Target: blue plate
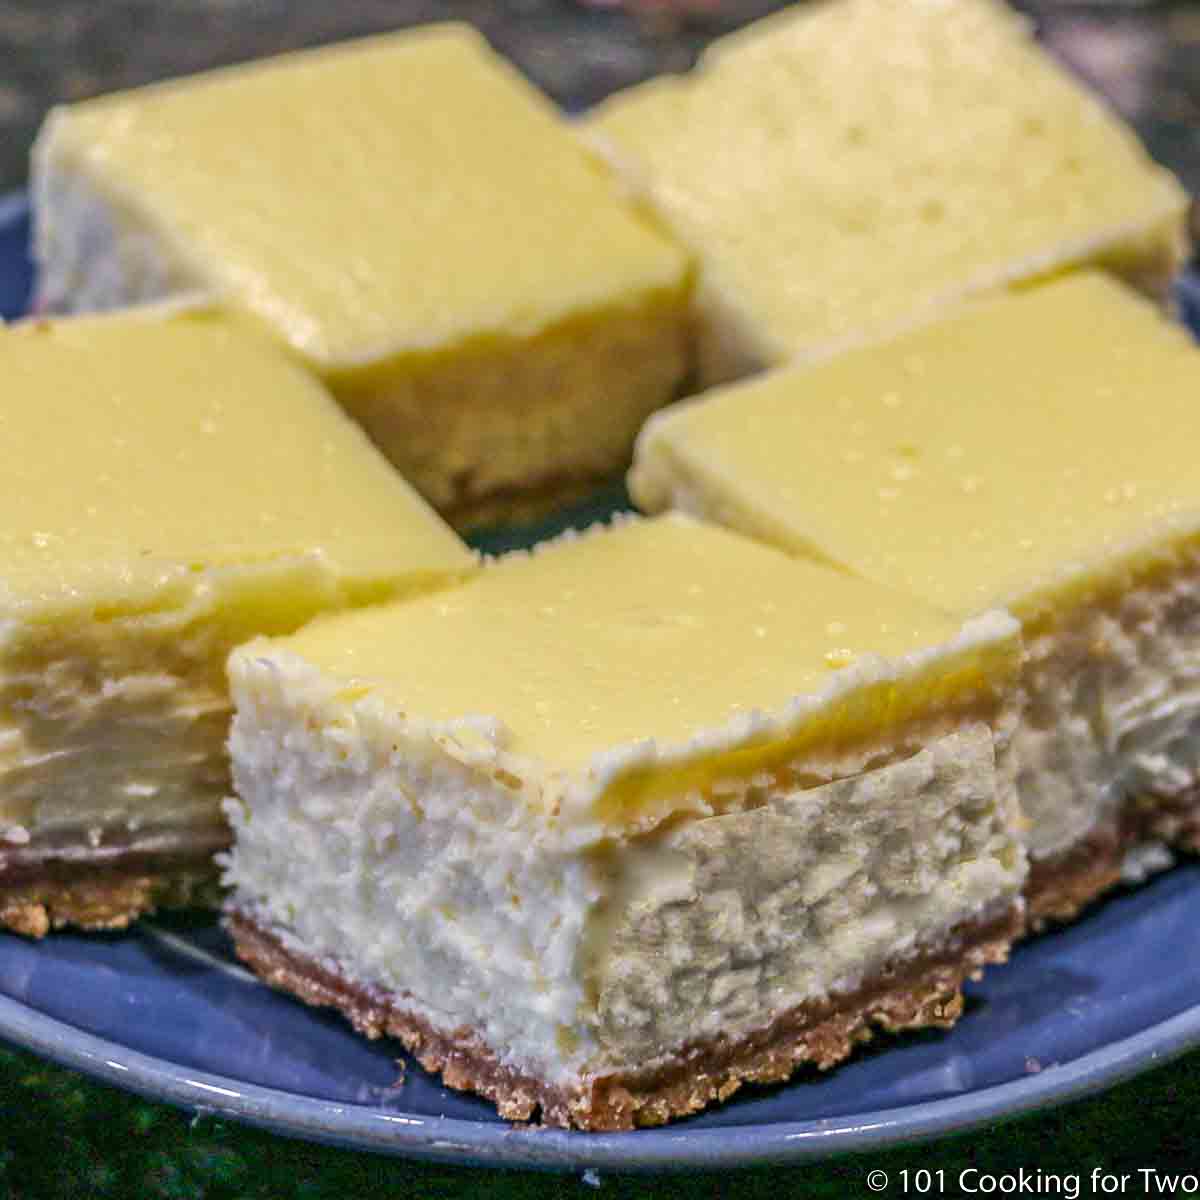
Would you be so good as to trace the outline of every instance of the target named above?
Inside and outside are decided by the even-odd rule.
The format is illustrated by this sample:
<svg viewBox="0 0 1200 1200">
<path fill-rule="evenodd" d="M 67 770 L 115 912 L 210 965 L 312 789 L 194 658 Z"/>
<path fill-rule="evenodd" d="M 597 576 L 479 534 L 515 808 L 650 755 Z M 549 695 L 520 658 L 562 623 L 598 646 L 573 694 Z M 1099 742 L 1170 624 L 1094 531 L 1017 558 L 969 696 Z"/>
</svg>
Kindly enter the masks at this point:
<svg viewBox="0 0 1200 1200">
<path fill-rule="evenodd" d="M 1194 935 L 1200 900 L 1200 865 L 1188 865 L 1107 901 L 1071 928 L 1021 945 L 1010 963 L 969 988 L 968 1011 L 953 1032 L 884 1040 L 829 1075 L 804 1074 L 786 1086 L 748 1089 L 715 1111 L 663 1129 L 607 1136 L 511 1127 L 482 1102 L 444 1089 L 392 1044 L 361 1040 L 337 1017 L 309 1009 L 256 983 L 236 962 L 215 920 L 201 916 L 148 921 L 124 935 L 56 936 L 39 943 L 0 934 L 0 1035 L 66 1065 L 142 1094 L 306 1138 L 434 1160 L 515 1165 L 628 1168 L 689 1165 L 706 1167 L 807 1158 L 925 1138 L 1092 1093 L 1200 1043 L 1200 940 Z M 26 204 L 18 197 L 0 201 L 0 312 L 13 317 L 25 309 L 30 279 Z M 556 525 L 609 512 L 620 496 L 563 515 Z M 490 539 L 489 550 L 524 543 L 546 528 Z M 1200 288 L 1191 284 L 1181 299 L 1194 318 L 1200 314 Z"/>
</svg>

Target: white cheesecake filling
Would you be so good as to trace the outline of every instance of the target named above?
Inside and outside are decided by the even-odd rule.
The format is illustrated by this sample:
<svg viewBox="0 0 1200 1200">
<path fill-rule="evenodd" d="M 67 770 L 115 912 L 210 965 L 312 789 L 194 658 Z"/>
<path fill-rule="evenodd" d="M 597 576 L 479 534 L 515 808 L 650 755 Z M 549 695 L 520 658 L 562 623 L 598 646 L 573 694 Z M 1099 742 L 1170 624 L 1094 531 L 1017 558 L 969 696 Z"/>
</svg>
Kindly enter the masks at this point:
<svg viewBox="0 0 1200 1200">
<path fill-rule="evenodd" d="M 1028 701 L 1014 737 L 1020 799 L 1029 824 L 1027 840 L 1031 855 L 1037 860 L 1061 853 L 1117 817 L 1125 798 L 1133 796 L 1175 798 L 1200 784 L 1200 566 L 1191 558 L 1161 578 L 1129 589 L 1109 604 L 1085 608 L 1049 631 L 1028 639 L 1023 679 Z"/>
<path fill-rule="evenodd" d="M 360 704 L 338 722 L 329 719 L 330 690 L 315 672 L 285 674 L 268 660 L 241 657 L 232 681 L 236 708 L 230 743 L 237 798 L 225 805 L 235 839 L 223 879 L 239 909 L 347 978 L 398 994 L 404 1006 L 443 1032 L 471 1028 L 509 1064 L 535 1066 L 557 1082 L 592 1049 L 578 1039 L 574 1054 L 564 1060 L 556 1048 L 576 1031 L 585 996 L 577 960 L 583 926 L 599 895 L 583 850 L 527 804 L 519 791 L 415 738 L 384 710 L 371 723 Z"/>
<path fill-rule="evenodd" d="M 601 1052 L 589 1068 L 644 1063 L 668 1056 L 685 1040 L 749 1034 L 789 1008 L 850 994 L 880 975 L 883 969 L 943 944 L 949 931 L 1000 916 L 1013 905 L 1025 880 L 1025 855 L 1015 835 L 1016 809 L 997 785 L 991 731 L 983 724 L 944 737 L 907 760 L 811 789 L 772 791 L 763 806 L 737 814 L 692 821 L 616 853 L 603 902 L 594 909 L 588 932 L 596 1010 L 589 1020 Z"/>
<path fill-rule="evenodd" d="M 14 845 L 98 844 L 164 828 L 220 827 L 223 823 L 220 806 L 230 787 L 226 743 L 231 707 L 223 663 L 232 646 L 263 630 L 290 631 L 321 610 L 345 606 L 350 600 L 326 563 L 314 557 L 195 572 L 183 567 L 141 606 L 132 599 L 40 617 L 13 616 L 0 622 L 0 838 Z"/>
<path fill-rule="evenodd" d="M 962 923 L 998 915 L 1017 902 L 1026 867 L 1010 796 L 994 767 L 991 730 L 982 723 L 948 735 L 914 757 L 810 789 L 744 790 L 752 809 L 710 817 L 686 816 L 635 837 L 562 821 L 529 805 L 508 773 L 455 759 L 383 706 L 338 690 L 311 670 L 240 653 L 230 670 L 237 709 L 230 743 L 238 796 L 226 806 L 236 836 L 225 874 L 236 908 L 336 974 L 394 995 L 398 1006 L 447 1034 L 471 1030 L 508 1066 L 557 1085 L 621 1066 L 637 1066 L 703 1032 L 754 1028 L 788 1007 L 856 987 L 887 962 L 933 946 Z"/>
<path fill-rule="evenodd" d="M 219 806 L 229 776 L 220 752 L 228 722 L 229 705 L 216 680 L 147 662 L 142 667 L 98 676 L 97 659 L 82 651 L 67 651 L 35 668 L 36 656 L 26 658 L 23 668 L 3 672 L 0 688 L 0 835 L 19 842 L 61 836 L 96 842 L 108 832 L 133 833 L 163 824 L 219 824 Z"/>
<path fill-rule="evenodd" d="M 194 279 L 160 236 L 122 210 L 121 205 L 97 188 L 78 164 L 67 159 L 57 137 L 58 118 L 51 114 L 35 144 L 31 158 L 31 187 L 34 219 L 33 255 L 37 270 L 37 306 L 42 312 L 75 313 L 102 311 L 169 298 L 198 289 Z"/>
</svg>

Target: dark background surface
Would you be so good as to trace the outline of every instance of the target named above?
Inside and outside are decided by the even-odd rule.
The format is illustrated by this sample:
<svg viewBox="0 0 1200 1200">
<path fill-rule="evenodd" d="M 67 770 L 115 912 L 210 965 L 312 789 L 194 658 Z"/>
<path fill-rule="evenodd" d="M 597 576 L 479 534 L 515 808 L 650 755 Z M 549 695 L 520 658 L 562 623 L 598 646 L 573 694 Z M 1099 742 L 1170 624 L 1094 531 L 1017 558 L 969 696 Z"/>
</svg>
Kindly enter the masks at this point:
<svg viewBox="0 0 1200 1200">
<path fill-rule="evenodd" d="M 1199 1171 L 1197 1056 L 1156 1071 L 1092 1100 L 992 1129 L 891 1152 L 792 1167 L 778 1166 L 725 1174 L 636 1176 L 512 1173 L 432 1166 L 325 1148 L 187 1115 L 93 1084 L 24 1055 L 0 1052 L 0 1121 L 0 1184 L 6 1196 L 71 1198 L 131 1196 L 224 1200 L 349 1200 L 360 1197 L 462 1197 L 468 1200 L 535 1200 L 563 1196 L 581 1200 L 650 1195 L 689 1200 L 731 1195 L 748 1200 L 784 1200 L 793 1196 L 901 1199 L 903 1171 L 945 1170 L 947 1196 L 963 1194 L 951 1185 L 962 1172 L 1050 1177 L 1081 1175 L 1079 1196 L 1091 1197 L 1090 1172 L 1130 1176 L 1124 1196 L 1142 1196 L 1140 1169 Z M 883 1170 L 890 1179 L 884 1191 L 871 1192 L 868 1173 Z"/>
<path fill-rule="evenodd" d="M 565 105 L 580 109 L 616 89 L 663 71 L 685 69 L 706 40 L 781 5 L 770 0 L 640 0 L 640 15 L 632 17 L 612 7 L 561 0 L 29 0 L 0 0 L 0 191 L 24 182 L 29 142 L 49 104 L 307 45 L 428 21 L 454 18 L 471 21 L 538 83 Z M 1136 126 L 1157 158 L 1178 171 L 1193 192 L 1200 192 L 1200 4 L 1079 3 L 1021 0 L 1020 6 L 1034 15 L 1049 46 L 1100 87 Z M 692 9 L 688 17 L 673 14 L 679 6 Z"/>
<path fill-rule="evenodd" d="M 1125 1195 L 1141 1194 L 1139 1168 L 1200 1170 L 1200 1052 L 1091 1100 L 926 1146 L 814 1165 L 766 1168 L 724 1176 L 579 1178 L 424 1166 L 299 1143 L 153 1105 L 0 1046 L 0 1194 L 16 1197 L 143 1196 L 323 1200 L 328 1197 L 622 1195 L 868 1196 L 867 1172 L 886 1170 L 892 1182 L 880 1195 L 901 1196 L 902 1170 L 944 1169 L 948 1188 L 965 1168 L 990 1173 L 1041 1172 L 1042 1179 L 1082 1172 L 1081 1195 L 1090 1195 L 1090 1171 L 1129 1175 Z M 141 0 L 0 0 L 0 192 L 24 183 L 29 143 L 49 104 L 281 50 L 436 19 L 469 19 L 559 101 L 575 109 L 655 72 L 685 68 L 706 40 L 777 5 L 758 0 L 691 2 L 702 10 L 684 18 L 652 3 L 638 16 L 556 0 Z M 1193 192 L 1200 192 L 1200 4 L 1055 3 L 1027 0 L 1048 46 L 1101 89 L 1136 126 L 1155 156 L 1178 172 Z"/>
</svg>

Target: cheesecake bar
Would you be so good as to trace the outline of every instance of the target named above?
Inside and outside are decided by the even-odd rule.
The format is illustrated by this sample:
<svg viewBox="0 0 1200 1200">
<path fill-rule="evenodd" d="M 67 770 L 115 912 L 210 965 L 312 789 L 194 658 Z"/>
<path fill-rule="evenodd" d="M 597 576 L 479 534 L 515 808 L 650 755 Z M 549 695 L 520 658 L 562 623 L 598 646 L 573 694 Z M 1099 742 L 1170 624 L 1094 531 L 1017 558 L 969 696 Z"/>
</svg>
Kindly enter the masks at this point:
<svg viewBox="0 0 1200 1200">
<path fill-rule="evenodd" d="M 6 485 L 0 528 L 0 924 L 38 937 L 55 925 L 118 928 L 158 903 L 188 902 L 216 884 L 212 855 L 230 839 L 219 805 L 230 789 L 226 743 L 230 708 L 223 664 L 232 646 L 257 634 L 291 632 L 317 614 L 444 586 L 474 568 L 472 556 L 340 410 L 324 388 L 263 339 L 233 328 L 212 313 L 145 309 L 118 316 L 30 321 L 0 329 L 0 373 L 5 381 L 0 423 L 0 466 Z"/>
<path fill-rule="evenodd" d="M 1022 683 L 1029 700 L 1016 737 L 1021 802 L 1029 819 L 1033 915 L 1066 917 L 1121 876 L 1123 860 L 1135 871 L 1164 856 L 1153 847 L 1164 842 L 1200 851 L 1200 462 L 1200 349 L 1145 299 L 1105 275 L 1082 273 L 1025 293 L 980 302 L 945 321 L 813 367 L 779 371 L 678 408 L 646 426 L 631 477 L 631 493 L 645 511 L 678 507 L 964 615 L 1004 605 L 1022 620 L 1027 651 Z"/>
<path fill-rule="evenodd" d="M 1036 46 L 1023 19 L 1000 0 L 811 0 L 717 42 L 690 74 L 653 80 L 607 100 L 588 117 L 587 128 L 664 222 L 697 257 L 700 373 L 709 384 L 796 359 L 808 360 L 914 326 L 967 298 L 1092 263 L 1110 269 L 1161 298 L 1185 253 L 1187 197 L 1172 176 L 1152 163 L 1129 128 Z"/>
<path fill-rule="evenodd" d="M 460 526 L 523 514 L 624 469 L 644 416 L 672 398 L 685 369 L 688 261 L 629 203 L 613 173 L 582 147 L 551 104 L 467 28 L 448 24 L 309 51 L 62 107 L 50 116 L 33 152 L 32 179 L 39 302 L 50 311 L 96 310 L 197 290 L 273 336 L 322 379 L 400 470 L 434 505 Z"/>
<path fill-rule="evenodd" d="M 291 638 L 255 640 L 231 655 L 234 846 L 228 857 L 228 923 L 241 957 L 271 984 L 345 1014 L 363 1034 L 396 1036 L 449 1086 L 488 1096 L 504 1117 L 598 1130 L 660 1123 L 730 1096 L 744 1081 L 781 1081 L 801 1064 L 834 1065 L 874 1028 L 949 1026 L 961 1011 L 961 980 L 1002 957 L 1021 922 L 1024 872 L 1008 749 L 1018 626 L 1004 613 L 960 623 L 903 596 L 805 563 L 678 515 L 595 530 L 495 561 L 453 592 L 316 622 Z"/>
</svg>

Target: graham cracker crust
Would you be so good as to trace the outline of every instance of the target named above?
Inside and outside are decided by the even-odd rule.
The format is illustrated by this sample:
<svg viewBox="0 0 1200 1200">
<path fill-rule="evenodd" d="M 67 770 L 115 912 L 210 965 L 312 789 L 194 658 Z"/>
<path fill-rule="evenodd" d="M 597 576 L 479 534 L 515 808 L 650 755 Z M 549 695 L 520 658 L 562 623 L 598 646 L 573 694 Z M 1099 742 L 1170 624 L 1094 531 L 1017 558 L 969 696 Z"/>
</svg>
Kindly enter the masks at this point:
<svg viewBox="0 0 1200 1200">
<path fill-rule="evenodd" d="M 1127 852 L 1142 844 L 1156 841 L 1186 852 L 1200 853 L 1200 786 L 1168 798 L 1149 794 L 1128 798 L 1118 820 L 1092 833 L 1067 851 L 1043 860 L 1032 860 L 1025 890 L 1030 931 L 1037 931 L 1049 924 L 1071 921 L 1086 907 L 1123 881 L 1123 868 Z"/>
<path fill-rule="evenodd" d="M 212 855 L 230 844 L 229 830 L 215 828 L 138 837 L 124 834 L 98 846 L 63 839 L 0 848 L 0 925 L 16 933 L 35 938 L 68 925 L 92 931 L 123 929 L 140 916 L 161 907 L 220 906 L 219 874 Z"/>
<path fill-rule="evenodd" d="M 530 480 L 527 487 L 495 487 L 483 494 L 470 495 L 464 487 L 454 501 L 439 511 L 459 534 L 478 533 L 547 520 L 565 507 L 581 503 L 603 489 L 621 481 L 620 473 L 592 474 L 573 474 L 557 471 Z"/>
<path fill-rule="evenodd" d="M 1049 924 L 1072 921 L 1086 907 L 1121 882 L 1124 858 L 1127 851 L 1138 840 L 1128 821 L 1122 820 L 1095 831 L 1062 853 L 1040 860 L 1032 860 L 1025 888 L 1028 930 L 1037 932 Z"/>
<path fill-rule="evenodd" d="M 1192 853 L 1200 853 L 1200 787 L 1194 787 L 1172 797 L 1166 797 L 1150 794 L 1139 796 L 1130 801 L 1131 820 L 1136 826 L 1140 839 L 1163 841 L 1177 849 Z"/>
<path fill-rule="evenodd" d="M 962 983 L 978 975 L 985 964 L 1006 961 L 1010 945 L 1024 927 L 1024 908 L 1019 902 L 1000 916 L 959 926 L 937 949 L 885 968 L 878 977 L 851 994 L 795 1007 L 751 1034 L 712 1038 L 684 1044 L 670 1057 L 639 1068 L 583 1078 L 570 1086 L 555 1086 L 502 1064 L 476 1031 L 463 1027 L 447 1034 L 406 1009 L 402 996 L 350 981 L 284 944 L 279 937 L 236 909 L 227 909 L 225 921 L 239 957 L 266 982 L 312 1005 L 337 1008 L 365 1037 L 396 1037 L 427 1071 L 440 1074 L 447 1087 L 478 1093 L 495 1103 L 502 1117 L 514 1121 L 538 1118 L 545 1125 L 594 1131 L 617 1131 L 662 1124 L 728 1098 L 745 1083 L 780 1083 L 806 1063 L 824 1071 L 847 1057 L 858 1043 L 869 1040 L 877 1027 L 890 1033 L 920 1028 L 950 1028 L 963 1010 Z"/>
</svg>

